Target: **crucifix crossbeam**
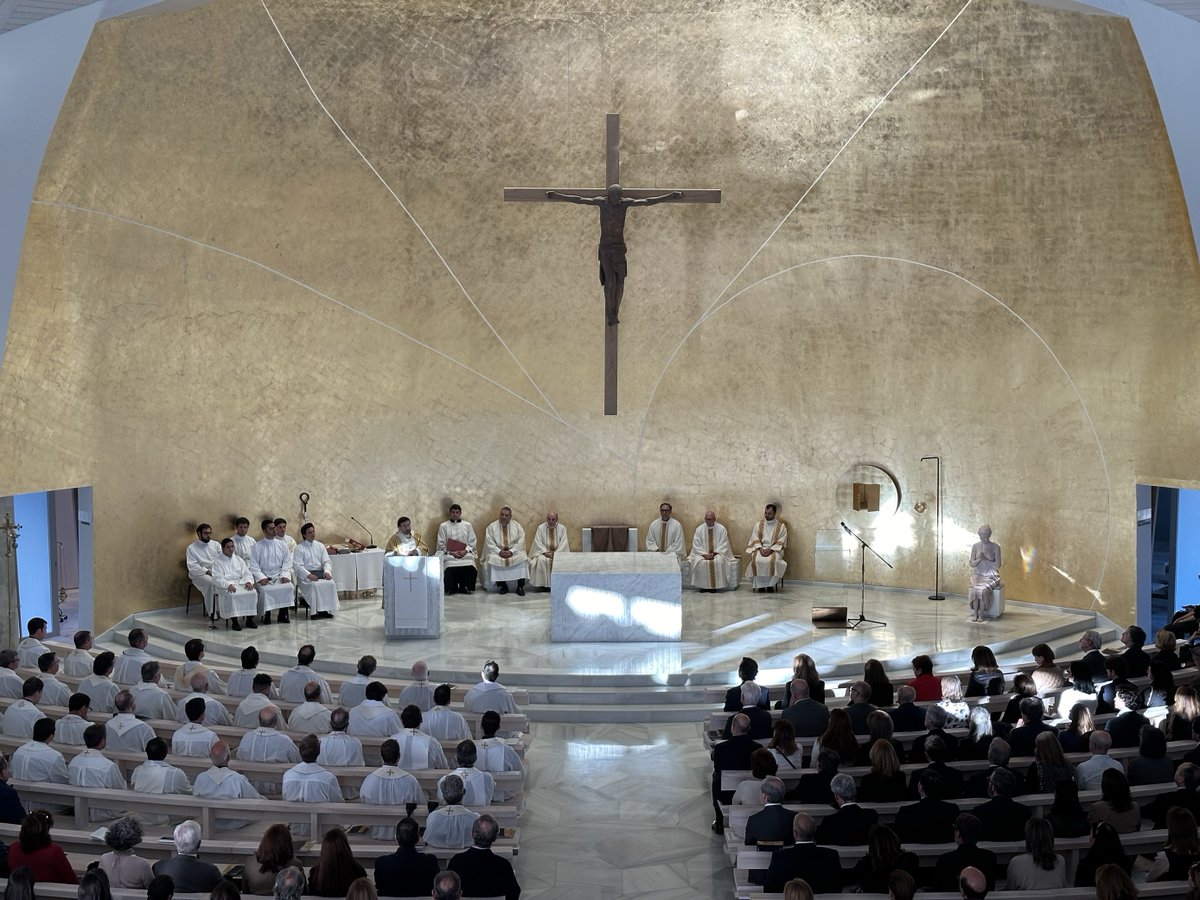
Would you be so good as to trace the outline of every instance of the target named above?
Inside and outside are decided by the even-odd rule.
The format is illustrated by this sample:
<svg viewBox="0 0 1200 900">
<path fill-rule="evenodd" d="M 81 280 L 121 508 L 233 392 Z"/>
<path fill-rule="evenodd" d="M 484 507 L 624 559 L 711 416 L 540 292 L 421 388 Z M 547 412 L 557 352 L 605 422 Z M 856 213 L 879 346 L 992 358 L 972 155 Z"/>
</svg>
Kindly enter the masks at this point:
<svg viewBox="0 0 1200 900">
<path fill-rule="evenodd" d="M 720 203 L 722 191 L 710 189 L 682 189 L 668 190 L 621 187 L 619 183 L 620 116 L 610 113 L 606 117 L 605 186 L 600 188 L 564 189 L 529 187 L 505 188 L 503 194 L 505 202 L 569 202 L 599 207 L 601 230 L 599 254 L 601 282 L 604 288 L 606 313 L 605 344 L 604 415 L 617 415 L 618 316 L 626 273 L 624 226 L 627 210 L 633 206 L 647 206 L 662 203 Z"/>
</svg>

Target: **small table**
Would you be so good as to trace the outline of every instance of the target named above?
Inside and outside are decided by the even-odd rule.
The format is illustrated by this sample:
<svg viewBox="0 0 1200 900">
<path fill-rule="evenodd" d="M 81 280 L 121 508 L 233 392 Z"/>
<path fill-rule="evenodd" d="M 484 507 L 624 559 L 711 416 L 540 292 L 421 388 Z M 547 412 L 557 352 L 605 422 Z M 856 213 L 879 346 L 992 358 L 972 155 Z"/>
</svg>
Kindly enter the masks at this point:
<svg viewBox="0 0 1200 900">
<path fill-rule="evenodd" d="M 382 574 L 384 553 L 382 549 L 377 548 L 348 553 L 330 553 L 331 571 L 338 593 L 347 592 L 377 590 L 383 586 Z"/>
<path fill-rule="evenodd" d="M 681 580 L 679 563 L 674 554 L 633 552 L 627 553 L 570 553 L 556 557 L 551 579 L 551 640 L 557 642 L 636 642 L 680 641 L 682 636 Z"/>
</svg>

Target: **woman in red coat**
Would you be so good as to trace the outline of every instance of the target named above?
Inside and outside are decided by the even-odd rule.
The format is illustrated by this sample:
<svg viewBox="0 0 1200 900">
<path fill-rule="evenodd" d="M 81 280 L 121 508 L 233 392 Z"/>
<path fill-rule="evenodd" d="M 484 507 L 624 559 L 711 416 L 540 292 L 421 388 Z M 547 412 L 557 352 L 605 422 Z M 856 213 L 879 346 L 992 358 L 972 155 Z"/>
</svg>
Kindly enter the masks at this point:
<svg viewBox="0 0 1200 900">
<path fill-rule="evenodd" d="M 37 883 L 51 883 L 78 884 L 78 879 L 61 846 L 51 843 L 50 830 L 53 825 L 52 816 L 44 810 L 35 810 L 22 820 L 18 839 L 9 846 L 8 857 L 10 870 L 24 865 L 32 871 Z"/>
</svg>

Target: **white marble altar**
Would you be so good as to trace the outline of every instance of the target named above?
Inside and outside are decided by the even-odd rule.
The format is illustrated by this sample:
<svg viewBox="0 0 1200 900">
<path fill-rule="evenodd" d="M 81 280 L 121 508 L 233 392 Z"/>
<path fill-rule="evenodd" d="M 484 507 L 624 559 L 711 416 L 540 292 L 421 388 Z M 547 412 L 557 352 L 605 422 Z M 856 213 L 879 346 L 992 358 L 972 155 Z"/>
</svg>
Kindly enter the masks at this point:
<svg viewBox="0 0 1200 900">
<path fill-rule="evenodd" d="M 638 552 L 634 553 L 584 553 L 565 555 L 556 559 L 551 581 L 551 640 L 555 642 L 601 642 L 680 641 L 682 636 L 681 576 L 678 562 L 672 554 Z"/>
<path fill-rule="evenodd" d="M 444 589 L 440 557 L 413 557 L 391 556 L 385 559 L 382 571 L 382 580 L 384 596 L 384 632 L 388 638 L 436 638 L 440 636 L 444 622 Z"/>
</svg>

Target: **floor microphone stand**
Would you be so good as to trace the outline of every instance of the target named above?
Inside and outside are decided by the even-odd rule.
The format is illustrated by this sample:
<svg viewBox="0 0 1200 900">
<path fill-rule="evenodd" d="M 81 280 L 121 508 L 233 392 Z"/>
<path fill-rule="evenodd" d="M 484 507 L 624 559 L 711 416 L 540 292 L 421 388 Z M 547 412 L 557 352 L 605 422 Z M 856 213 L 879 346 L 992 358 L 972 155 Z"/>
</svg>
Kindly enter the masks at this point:
<svg viewBox="0 0 1200 900">
<path fill-rule="evenodd" d="M 889 568 L 894 567 L 876 551 L 861 537 L 850 528 L 842 521 L 840 526 L 860 544 L 860 613 L 856 621 L 848 626 L 848 630 L 854 630 L 867 623 L 885 627 L 887 623 L 883 621 L 870 619 L 865 616 L 865 554 L 868 550 Z"/>
</svg>

